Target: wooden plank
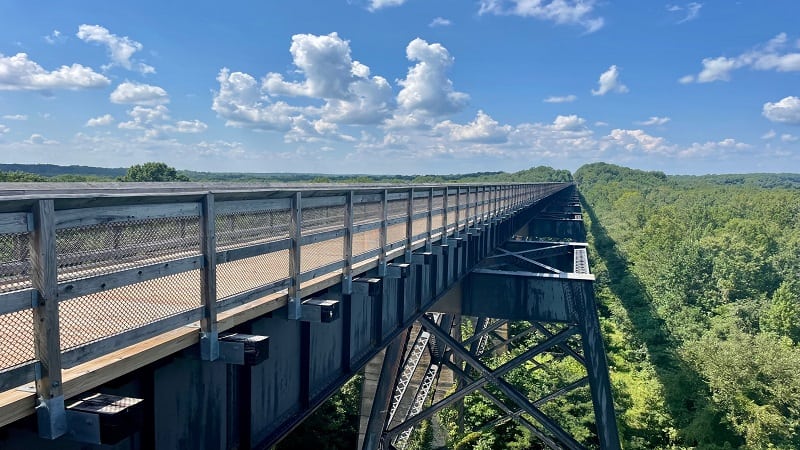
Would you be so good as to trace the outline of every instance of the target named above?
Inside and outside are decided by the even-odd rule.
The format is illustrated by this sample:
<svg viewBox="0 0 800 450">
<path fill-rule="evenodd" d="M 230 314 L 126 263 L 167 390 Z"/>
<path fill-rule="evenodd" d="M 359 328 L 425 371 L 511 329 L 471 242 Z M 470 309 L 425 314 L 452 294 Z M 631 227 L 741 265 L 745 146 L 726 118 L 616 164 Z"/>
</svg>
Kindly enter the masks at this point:
<svg viewBox="0 0 800 450">
<path fill-rule="evenodd" d="M 0 213 L 0 234 L 26 233 L 31 230 L 32 224 L 32 218 L 28 212 L 11 212 L 9 213 Z"/>
<path fill-rule="evenodd" d="M 359 225 L 354 225 L 353 229 L 353 233 L 355 234 L 364 232 L 377 229 L 381 227 L 381 222 L 377 221 L 376 222 L 372 222 L 357 224 Z M 405 218 L 402 219 L 405 220 Z"/>
<path fill-rule="evenodd" d="M 35 289 L 23 289 L 21 290 L 0 294 L 0 315 L 21 311 L 32 308 L 33 303 L 37 292 Z"/>
<path fill-rule="evenodd" d="M 352 290 L 353 252 L 353 238 L 355 233 L 354 228 L 353 199 L 354 195 L 352 191 L 349 191 L 346 196 L 344 219 L 345 234 L 343 241 L 343 251 L 344 265 L 342 277 L 343 283 L 342 290 L 343 294 L 350 294 Z"/>
<path fill-rule="evenodd" d="M 283 250 L 288 250 L 291 246 L 291 238 L 285 238 L 269 242 L 252 245 L 246 247 L 224 250 L 217 252 L 217 263 L 219 264 L 227 262 L 231 262 L 243 259 Z"/>
<path fill-rule="evenodd" d="M 346 228 L 340 228 L 331 230 L 314 233 L 302 236 L 301 241 L 301 245 L 306 245 L 338 238 L 344 236 L 346 232 Z M 305 199 L 304 204 L 305 206 Z"/>
<path fill-rule="evenodd" d="M 263 297 L 287 289 L 291 283 L 291 278 L 284 278 L 286 279 L 279 280 L 242 292 L 221 299 L 217 304 L 219 311 L 224 311 L 250 302 Z"/>
<path fill-rule="evenodd" d="M 33 313 L 33 325 L 35 354 L 40 363 L 40 376 L 36 383 L 36 391 L 43 400 L 53 399 L 62 395 L 61 362 L 59 327 L 58 294 L 57 274 L 55 213 L 53 200 L 39 200 L 34 207 L 34 229 L 31 240 L 31 260 L 32 268 L 31 279 L 33 287 L 38 291 L 37 300 Z"/>
<path fill-rule="evenodd" d="M 304 197 L 303 202 L 303 207 L 307 209 L 310 208 L 316 208 L 338 206 L 343 206 L 346 200 L 345 196 L 341 195 L 337 196 L 311 197 Z"/>
<path fill-rule="evenodd" d="M 176 260 L 151 264 L 106 274 L 63 282 L 58 284 L 58 291 L 59 301 L 63 301 L 78 297 L 150 280 L 191 270 L 203 268 L 203 259 L 201 255 L 197 255 Z"/>
<path fill-rule="evenodd" d="M 291 245 L 289 249 L 289 278 L 293 281 L 288 289 L 289 303 L 289 308 L 288 317 L 291 319 L 299 319 L 301 316 L 301 300 L 298 294 L 300 287 L 300 281 L 299 277 L 301 269 L 302 211 L 302 194 L 299 190 L 292 198 L 289 228 L 289 233 L 291 240 Z"/>
<path fill-rule="evenodd" d="M 202 336 L 201 341 L 201 356 L 203 360 L 212 361 L 218 359 L 219 353 L 216 306 L 217 302 L 216 220 L 214 194 L 208 193 L 203 199 L 201 203 L 200 234 L 201 253 L 203 262 L 200 273 L 202 316 L 200 322 Z"/>
<path fill-rule="evenodd" d="M 264 211 L 286 210 L 290 208 L 291 203 L 291 199 L 287 198 L 276 198 L 274 199 L 240 200 L 221 201 L 216 203 L 216 215 L 222 215 L 243 214 Z"/>
<path fill-rule="evenodd" d="M 38 361 L 34 360 L 29 362 L 0 371 L 0 392 L 18 387 L 19 386 L 34 381 L 35 377 L 35 372 Z"/>
<path fill-rule="evenodd" d="M 299 277 L 301 283 L 312 280 L 322 275 L 330 273 L 343 268 L 345 263 L 344 259 L 339 261 L 336 261 L 314 269 L 301 273 Z"/>
<path fill-rule="evenodd" d="M 171 203 L 148 205 L 109 206 L 105 207 L 60 210 L 56 212 L 55 225 L 57 229 L 72 228 L 92 225 L 125 222 L 136 220 L 177 217 L 196 217 L 200 215 L 200 205 L 194 201 L 190 203 Z"/>
</svg>

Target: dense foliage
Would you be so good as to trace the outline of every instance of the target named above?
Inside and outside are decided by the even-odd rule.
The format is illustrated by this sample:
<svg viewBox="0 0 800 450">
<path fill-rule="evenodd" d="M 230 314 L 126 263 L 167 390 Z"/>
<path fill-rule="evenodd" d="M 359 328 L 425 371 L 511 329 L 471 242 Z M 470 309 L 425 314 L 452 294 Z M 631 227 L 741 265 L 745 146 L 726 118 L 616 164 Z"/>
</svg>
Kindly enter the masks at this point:
<svg viewBox="0 0 800 450">
<path fill-rule="evenodd" d="M 800 448 L 800 253 L 800 190 L 758 187 L 773 185 L 776 177 L 743 176 L 743 183 L 722 183 L 715 177 L 669 177 L 657 172 L 645 172 L 604 164 L 584 165 L 575 175 L 583 197 L 594 250 L 593 270 L 598 277 L 597 290 L 605 309 L 604 323 L 625 448 Z"/>
<path fill-rule="evenodd" d="M 160 182 L 183 181 L 189 181 L 188 177 L 177 172 L 175 168 L 169 166 L 161 162 L 147 162 L 147 163 L 131 166 L 127 171 L 124 177 L 120 177 L 120 181 L 131 182 Z"/>
</svg>

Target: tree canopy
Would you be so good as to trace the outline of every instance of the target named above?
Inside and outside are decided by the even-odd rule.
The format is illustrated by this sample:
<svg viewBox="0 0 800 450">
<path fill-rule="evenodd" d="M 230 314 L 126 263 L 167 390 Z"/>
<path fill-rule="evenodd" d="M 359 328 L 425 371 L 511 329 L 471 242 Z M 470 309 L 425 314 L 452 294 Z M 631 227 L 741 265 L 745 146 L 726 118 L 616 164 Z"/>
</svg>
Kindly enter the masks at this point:
<svg viewBox="0 0 800 450">
<path fill-rule="evenodd" d="M 159 182 L 182 181 L 189 181 L 188 177 L 177 172 L 175 168 L 169 166 L 161 162 L 146 162 L 148 163 L 134 165 L 129 168 L 124 176 L 120 178 L 120 181 L 131 182 Z"/>
</svg>

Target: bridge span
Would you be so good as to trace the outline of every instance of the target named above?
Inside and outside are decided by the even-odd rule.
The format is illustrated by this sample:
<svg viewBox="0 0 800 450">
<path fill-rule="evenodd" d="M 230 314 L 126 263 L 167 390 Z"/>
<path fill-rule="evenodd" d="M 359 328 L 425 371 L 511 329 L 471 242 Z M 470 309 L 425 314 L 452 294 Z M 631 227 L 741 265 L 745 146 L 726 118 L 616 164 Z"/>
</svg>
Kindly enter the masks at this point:
<svg viewBox="0 0 800 450">
<path fill-rule="evenodd" d="M 182 184 L 0 185 L 0 441 L 1 448 L 227 449 L 272 447 L 357 372 L 364 372 L 360 449 L 404 448 L 414 427 L 444 408 L 459 408 L 465 396 L 480 392 L 496 407 L 499 416 L 485 426 L 516 420 L 549 448 L 585 448 L 542 408 L 544 404 L 582 389 L 591 399 L 595 417 L 588 445 L 606 449 L 620 448 L 607 369 L 593 293 L 580 206 L 573 183 L 382 186 L 302 186 L 208 185 Z M 561 382 L 539 398 L 505 378 L 521 365 L 538 368 L 567 357 L 586 368 L 582 376 Z M 504 351 L 510 355 L 501 364 L 493 356 Z"/>
</svg>

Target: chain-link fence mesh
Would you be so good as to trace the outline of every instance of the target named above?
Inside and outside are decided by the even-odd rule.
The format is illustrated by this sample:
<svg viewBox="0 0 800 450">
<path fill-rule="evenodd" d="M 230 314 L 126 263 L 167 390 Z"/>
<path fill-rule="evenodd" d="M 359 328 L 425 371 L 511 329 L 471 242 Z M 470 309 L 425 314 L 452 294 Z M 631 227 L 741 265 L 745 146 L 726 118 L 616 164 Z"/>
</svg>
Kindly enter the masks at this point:
<svg viewBox="0 0 800 450">
<path fill-rule="evenodd" d="M 168 276 L 95 293 L 59 303 L 61 349 L 68 350 L 107 337 L 125 332 L 200 306 L 200 270 L 197 269 Z"/>
<path fill-rule="evenodd" d="M 371 202 L 369 203 L 361 203 L 353 205 L 353 220 L 355 224 L 379 221 L 381 217 L 381 202 Z"/>
<path fill-rule="evenodd" d="M 283 210 L 266 210 L 241 213 L 218 215 L 216 219 L 217 250 L 241 247 L 287 237 L 289 233 L 290 211 L 285 209 Z"/>
<path fill-rule="evenodd" d="M 305 272 L 314 269 L 325 266 L 332 263 L 343 260 L 343 238 L 337 238 L 329 240 L 305 245 L 301 247 L 301 272 Z M 356 247 L 354 242 L 354 248 Z"/>
<path fill-rule="evenodd" d="M 110 273 L 130 267 L 177 259 L 199 253 L 199 221 L 197 217 L 176 217 L 139 220 L 109 223 L 57 230 L 56 237 L 56 249 L 59 281 L 64 281 Z"/>
<path fill-rule="evenodd" d="M 387 243 L 391 244 L 402 241 L 405 241 L 407 237 L 406 234 L 406 222 L 390 225 L 387 229 Z"/>
<path fill-rule="evenodd" d="M 423 217 L 424 218 L 417 219 L 413 221 L 412 230 L 412 237 L 418 236 L 423 233 L 427 232 L 427 218 Z"/>
<path fill-rule="evenodd" d="M 388 216 L 389 218 L 402 217 L 407 217 L 407 208 L 408 202 L 404 199 L 401 200 L 393 200 L 387 202 Z"/>
<path fill-rule="evenodd" d="M 305 234 L 336 228 L 342 228 L 344 225 L 345 206 L 329 206 L 331 207 L 305 208 L 302 209 L 302 233 Z M 380 213 L 380 209 L 378 209 L 378 218 Z"/>
<path fill-rule="evenodd" d="M 427 211 L 428 205 L 428 201 L 427 197 L 422 197 L 424 198 L 415 198 L 413 202 L 413 209 L 414 213 L 418 213 L 420 212 Z"/>
<path fill-rule="evenodd" d="M 369 252 L 370 251 L 379 248 L 380 244 L 379 239 L 379 229 L 376 229 L 353 234 L 352 252 L 354 256 Z"/>
<path fill-rule="evenodd" d="M 0 343 L 1 341 L 4 349 L 0 353 L 0 371 L 4 370 L 19 364 L 31 361 L 35 358 L 33 340 L 33 326 L 32 309 L 26 310 L 0 315 Z"/>
<path fill-rule="evenodd" d="M 221 300 L 236 294 L 288 278 L 289 274 L 289 250 L 282 250 L 234 261 L 217 264 L 217 297 Z"/>
<path fill-rule="evenodd" d="M 26 310 L 0 315 L 0 340 L 3 346 L 3 350 L 0 354 L 0 371 L 34 359 L 32 310 Z M 31 287 L 30 274 L 30 245 L 28 233 L 13 233 L 9 234 L 0 234 L 0 294 L 21 290 Z"/>
<path fill-rule="evenodd" d="M 440 194 L 435 196 L 434 196 L 432 200 L 432 210 L 435 210 L 443 208 L 444 196 Z"/>
</svg>

